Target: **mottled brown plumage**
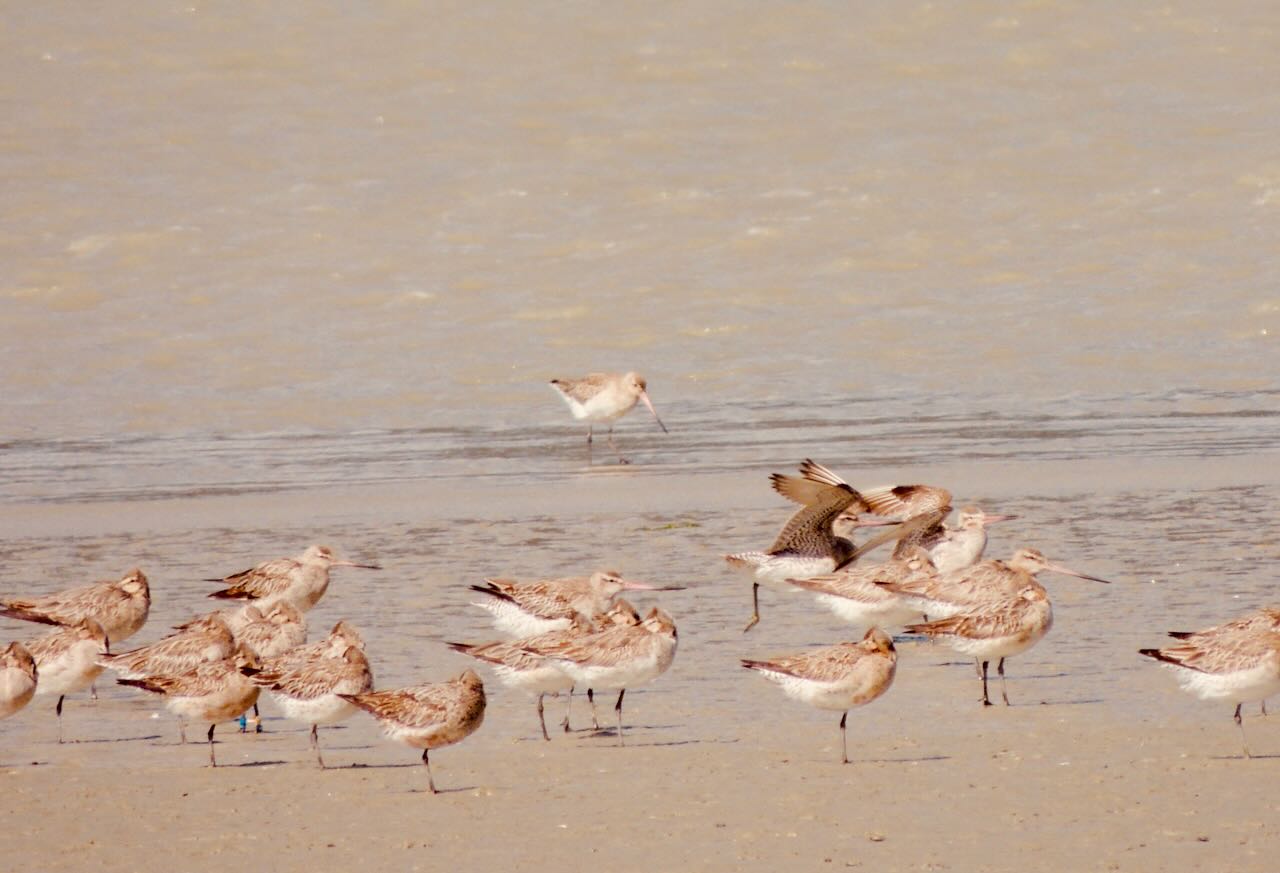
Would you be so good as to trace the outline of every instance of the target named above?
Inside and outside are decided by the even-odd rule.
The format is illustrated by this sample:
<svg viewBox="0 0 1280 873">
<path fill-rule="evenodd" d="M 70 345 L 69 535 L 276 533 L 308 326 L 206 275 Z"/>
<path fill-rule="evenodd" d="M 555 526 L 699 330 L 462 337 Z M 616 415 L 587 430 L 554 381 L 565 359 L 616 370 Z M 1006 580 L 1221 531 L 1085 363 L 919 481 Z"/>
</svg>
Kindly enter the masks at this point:
<svg viewBox="0 0 1280 873">
<path fill-rule="evenodd" d="M 118 644 L 136 633 L 144 624 L 149 614 L 150 594 L 148 578 L 140 569 L 133 569 L 118 580 L 98 582 L 48 595 L 29 598 L 0 598 L 0 615 L 12 618 L 48 624 L 73 625 L 88 617 L 101 625 L 111 641 Z"/>
<path fill-rule="evenodd" d="M 486 701 L 482 680 L 473 670 L 468 669 L 457 677 L 446 682 L 358 694 L 340 696 L 372 715 L 380 722 L 387 736 L 415 748 L 424 749 L 422 759 L 427 768 L 429 791 L 436 793 L 429 765 L 429 750 L 457 743 L 472 733 L 483 723 Z"/>
</svg>

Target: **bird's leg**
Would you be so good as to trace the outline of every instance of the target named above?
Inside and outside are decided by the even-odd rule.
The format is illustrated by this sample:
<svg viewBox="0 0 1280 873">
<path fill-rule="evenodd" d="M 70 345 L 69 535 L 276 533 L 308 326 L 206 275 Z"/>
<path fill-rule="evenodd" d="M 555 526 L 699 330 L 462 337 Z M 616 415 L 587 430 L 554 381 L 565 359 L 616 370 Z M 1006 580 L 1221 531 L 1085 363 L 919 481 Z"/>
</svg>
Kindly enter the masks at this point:
<svg viewBox="0 0 1280 873">
<path fill-rule="evenodd" d="M 544 715 L 544 702 L 543 704 L 544 693 L 539 693 L 537 700 L 537 710 L 539 718 L 541 731 L 545 741 L 549 741 L 549 736 L 546 729 Z"/>
<path fill-rule="evenodd" d="M 751 619 L 743 629 L 744 634 L 757 624 L 759 623 L 760 619 L 758 608 L 758 598 L 759 582 L 753 582 L 752 590 L 753 612 Z"/>
<path fill-rule="evenodd" d="M 839 725 L 842 738 L 842 763 L 845 764 L 849 763 L 847 756 L 847 733 L 846 731 L 847 709 L 842 716 Z"/>
<path fill-rule="evenodd" d="M 607 433 L 607 440 L 610 447 L 618 457 L 619 464 L 629 464 L 629 462 L 626 458 L 622 456 L 614 441 L 612 435 L 613 427 L 611 423 Z"/>
<path fill-rule="evenodd" d="M 625 688 L 623 688 L 619 694 L 615 707 L 617 717 L 619 745 L 624 746 L 622 719 L 622 710 L 623 698 L 625 694 Z"/>
<path fill-rule="evenodd" d="M 185 722 L 183 718 L 179 716 L 178 723 L 180 731 L 180 744 L 186 744 L 185 729 Z"/>
<path fill-rule="evenodd" d="M 1263 716 L 1267 716 L 1266 701 L 1265 699 L 1260 702 L 1260 714 Z"/>
<path fill-rule="evenodd" d="M 311 746 L 315 751 L 318 764 L 321 769 L 326 769 L 321 753 L 318 740 L 318 725 L 313 724 L 311 728 L 310 737 Z"/>
<path fill-rule="evenodd" d="M 66 695 L 60 695 L 60 696 L 56 705 L 56 711 L 58 730 L 58 740 L 59 744 L 63 744 L 63 730 L 61 721 L 63 704 Z"/>
<path fill-rule="evenodd" d="M 592 708 L 592 716 L 593 730 L 598 731 L 600 730 L 594 699 L 593 689 L 588 688 L 587 695 Z"/>
<path fill-rule="evenodd" d="M 568 701 L 564 718 L 562 722 L 562 727 L 564 732 L 567 733 L 570 731 L 570 714 L 572 705 L 573 689 L 572 685 L 568 692 Z"/>
<path fill-rule="evenodd" d="M 592 462 L 592 427 L 589 423 L 588 427 L 587 440 L 586 438 L 588 453 L 588 466 L 591 466 Z"/>
<path fill-rule="evenodd" d="M 94 701 L 98 701 L 98 694 L 96 686 L 96 680 L 91 684 L 90 693 L 90 700 Z"/>
<path fill-rule="evenodd" d="M 217 768 L 214 743 L 214 734 L 216 726 L 216 723 L 211 724 L 207 733 L 210 757 L 210 766 Z"/>
<path fill-rule="evenodd" d="M 253 710 L 255 722 L 255 733 L 259 733 L 263 732 L 260 715 L 259 706 L 256 701 L 253 706 Z"/>
<path fill-rule="evenodd" d="M 988 694 L 988 671 L 989 661 L 982 661 L 982 678 L 983 696 L 982 701 L 985 706 L 992 706 Z"/>
<path fill-rule="evenodd" d="M 433 781 L 429 764 L 429 750 L 425 749 L 424 750 L 422 758 L 423 763 L 427 770 L 428 778 L 428 788 L 433 795 L 438 793 Z"/>
<path fill-rule="evenodd" d="M 975 666 L 976 674 L 980 680 L 982 676 L 982 668 L 980 659 L 975 658 Z"/>
<path fill-rule="evenodd" d="M 1247 741 L 1243 724 L 1242 709 L 1242 703 L 1238 703 L 1233 716 L 1235 722 L 1239 727 L 1241 732 L 1244 757 L 1250 758 L 1251 756 L 1247 747 Z"/>
<path fill-rule="evenodd" d="M 1004 668 L 1004 659 L 1002 656 L 998 663 L 998 671 L 1001 681 L 1001 688 L 1003 701 L 1006 706 L 1010 705 L 1009 699 L 1007 694 L 1006 682 Z"/>
</svg>

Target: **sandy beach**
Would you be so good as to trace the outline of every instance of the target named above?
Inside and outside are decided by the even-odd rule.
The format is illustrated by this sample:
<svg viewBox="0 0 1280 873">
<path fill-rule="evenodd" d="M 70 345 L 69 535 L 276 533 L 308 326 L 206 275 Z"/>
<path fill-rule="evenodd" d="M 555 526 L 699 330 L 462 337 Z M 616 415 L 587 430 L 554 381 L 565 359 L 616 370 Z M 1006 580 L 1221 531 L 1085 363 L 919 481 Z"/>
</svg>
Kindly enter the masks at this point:
<svg viewBox="0 0 1280 873">
<path fill-rule="evenodd" d="M 1277 602 L 1280 370 L 1278 12 L 1257 2 L 824 2 L 452 3 L 85 4 L 51 1 L 9 9 L 0 52 L 0 178 L 0 596 L 41 595 L 142 568 L 152 581 L 152 616 L 125 647 L 146 644 L 213 605 L 206 581 L 322 543 L 381 572 L 342 568 L 308 619 L 313 641 L 343 618 L 364 632 L 377 688 L 441 681 L 475 665 L 445 644 L 497 638 L 468 587 L 487 577 L 544 578 L 611 569 L 673 590 L 633 598 L 675 616 L 680 645 L 670 672 L 625 696 L 626 748 L 613 735 L 613 693 L 600 695 L 600 734 L 576 697 L 573 732 L 540 739 L 533 701 L 502 688 L 485 666 L 488 713 L 475 735 L 431 755 L 438 796 L 428 794 L 419 752 L 387 742 L 364 713 L 321 733 L 328 771 L 317 770 L 305 730 L 264 699 L 264 734 L 218 726 L 217 770 L 152 698 L 102 678 L 100 700 L 67 699 L 62 745 L 47 697 L 0 722 L 0 871 L 479 870 L 611 871 L 1191 871 L 1273 873 L 1280 865 L 1280 700 L 1265 719 L 1247 705 L 1248 760 L 1228 705 L 1199 702 L 1138 650 Z M 1014 520 L 992 527 L 989 557 L 1026 546 L 1111 585 L 1045 574 L 1055 625 L 1039 645 L 1007 662 L 1011 706 L 982 707 L 971 663 L 919 639 L 900 638 L 897 680 L 882 698 L 849 714 L 850 764 L 841 766 L 838 714 L 809 710 L 739 664 L 860 636 L 804 594 L 761 593 L 762 624 L 745 634 L 751 588 L 722 555 L 768 546 L 793 508 L 768 486 L 810 457 L 862 487 L 926 482 Z M 598 425 L 594 456 L 548 380 L 639 370 L 668 434 L 641 408 L 617 423 L 618 465 Z M 43 630 L 0 618 L 0 646 Z"/>
<path fill-rule="evenodd" d="M 609 544 L 607 559 L 654 581 L 690 588 L 635 599 L 668 607 L 680 624 L 680 649 L 670 674 L 626 696 L 627 746 L 615 746 L 611 694 L 600 695 L 602 734 L 588 730 L 586 701 L 578 695 L 571 734 L 540 740 L 532 701 L 492 682 L 485 724 L 472 738 L 431 756 L 439 795 L 429 796 L 417 753 L 382 740 L 372 720 L 361 716 L 321 734 L 330 771 L 317 770 L 302 725 L 288 724 L 265 702 L 266 732 L 255 737 L 221 726 L 216 772 L 199 742 L 178 746 L 175 723 L 151 701 L 108 685 L 97 703 L 71 697 L 64 714 L 70 744 L 56 745 L 50 705 L 0 723 L 6 862 L 12 870 L 218 870 L 267 863 L 280 870 L 339 869 L 357 864 L 424 870 L 471 869 L 765 870 L 858 867 L 892 870 L 1270 870 L 1280 835 L 1274 786 L 1280 755 L 1280 721 L 1249 714 L 1251 758 L 1246 760 L 1228 708 L 1193 701 L 1135 649 L 1159 643 L 1164 626 L 1203 625 L 1222 593 L 1191 585 L 1214 561 L 1189 553 L 1175 576 L 1142 572 L 1163 547 L 1153 539 L 1126 543 L 1136 529 L 1120 507 L 1141 496 L 1150 525 L 1189 529 L 1152 485 L 1173 471 L 1157 465 L 1122 480 L 1113 464 L 1050 465 L 918 470 L 1023 517 L 993 536 L 992 552 L 1029 540 L 1069 564 L 1116 580 L 1109 586 L 1047 577 L 1059 617 L 1048 638 L 1008 664 L 1012 707 L 981 707 L 972 666 L 921 641 L 901 640 L 898 678 L 885 697 L 849 715 L 850 765 L 840 766 L 837 718 L 787 700 L 772 686 L 737 666 L 737 660 L 843 639 L 843 626 L 803 595 L 762 594 L 762 625 L 743 636 L 750 586 L 717 564 L 721 544 L 767 539 L 781 508 L 761 476 L 709 475 L 692 488 L 642 468 L 573 474 L 558 484 L 502 490 L 482 483 L 451 504 L 449 484 L 203 501 L 200 514 L 148 502 L 125 523 L 107 508 L 4 508 L 13 537 L 8 566 L 42 557 L 52 569 L 80 555 L 114 554 L 130 542 L 154 569 L 153 633 L 200 607 L 201 585 L 174 565 L 209 566 L 223 548 L 293 531 L 235 529 L 235 516 L 248 511 L 269 527 L 311 505 L 364 507 L 343 512 L 343 541 L 385 564 L 383 574 L 344 571 L 312 615 L 314 628 L 343 616 L 365 629 L 378 685 L 444 679 L 469 665 L 442 641 L 494 638 L 482 611 L 468 605 L 470 580 L 520 568 L 517 556 L 492 554 L 497 541 L 538 548 L 572 561 L 589 533 Z M 1262 511 L 1235 487 L 1201 489 L 1224 474 L 1220 464 L 1181 464 L 1182 476 L 1212 516 Z M 1274 543 L 1246 538 L 1223 549 L 1274 560 Z M 644 508 L 637 513 L 601 511 L 605 494 Z M 436 550 L 431 532 L 448 529 L 448 550 Z M 548 700 L 548 723 L 560 721 L 562 701 Z M 535 512 L 546 501 L 559 507 L 554 521 Z M 1036 526 L 1057 511 L 1073 522 Z M 412 522 L 399 512 L 420 506 Z"/>
</svg>

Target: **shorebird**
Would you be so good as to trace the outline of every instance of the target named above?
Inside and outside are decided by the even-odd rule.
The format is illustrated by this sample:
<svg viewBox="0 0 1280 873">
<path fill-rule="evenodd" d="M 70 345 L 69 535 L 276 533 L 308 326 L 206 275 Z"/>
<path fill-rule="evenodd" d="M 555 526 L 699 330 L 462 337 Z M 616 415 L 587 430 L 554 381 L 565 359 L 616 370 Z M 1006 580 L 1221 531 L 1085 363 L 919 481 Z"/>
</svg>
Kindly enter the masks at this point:
<svg viewBox="0 0 1280 873">
<path fill-rule="evenodd" d="M 505 686 L 536 694 L 538 718 L 543 739 L 549 741 L 544 714 L 544 698 L 547 694 L 572 693 L 574 681 L 546 657 L 529 650 L 544 647 L 552 647 L 594 633 L 595 629 L 589 620 L 579 615 L 573 617 L 570 627 L 541 634 L 530 638 L 473 644 L 453 642 L 445 643 L 451 649 L 491 665 L 498 678 Z M 570 730 L 568 707 L 561 727 L 566 731 Z"/>
<path fill-rule="evenodd" d="M 920 610 L 886 587 L 884 583 L 905 583 L 918 577 L 936 575 L 926 554 L 918 552 L 908 558 L 897 558 L 881 564 L 850 566 L 835 574 L 826 574 L 805 579 L 790 579 L 788 584 L 814 593 L 818 603 L 826 606 L 838 617 L 860 628 L 868 629 L 872 627 L 894 628 L 922 617 Z"/>
<path fill-rule="evenodd" d="M 1006 658 L 1028 650 L 1047 634 L 1053 622 L 1051 603 L 1044 588 L 1033 580 L 1011 597 L 992 600 L 976 606 L 972 611 L 959 613 L 946 618 L 905 626 L 905 632 L 926 635 L 960 653 L 974 657 L 981 665 L 982 701 L 985 706 L 992 705 L 988 695 L 988 661 L 999 658 L 997 670 L 1001 680 L 1002 697 L 1006 706 L 1010 705 L 1005 682 L 1004 662 Z"/>
<path fill-rule="evenodd" d="M 491 612 L 496 629 L 517 637 L 530 637 L 569 627 L 575 614 L 593 619 L 606 611 L 623 590 L 654 590 L 653 585 L 625 580 L 617 571 L 597 571 L 589 577 L 574 577 L 526 582 L 503 579 L 486 579 L 484 586 L 470 586 L 470 590 L 486 595 L 486 599 L 472 603 Z"/>
<path fill-rule="evenodd" d="M 839 725 L 842 743 L 842 763 L 848 764 L 846 724 L 848 709 L 871 702 L 882 695 L 892 683 L 896 672 L 897 655 L 891 638 L 878 628 L 872 627 L 859 642 L 847 642 L 807 652 L 766 661 L 743 659 L 741 665 L 759 673 L 782 688 L 788 696 L 824 710 L 843 711 Z"/>
<path fill-rule="evenodd" d="M 938 573 L 945 573 L 971 566 L 981 560 L 987 544 L 987 526 L 1004 521 L 1016 519 L 1016 515 L 990 515 L 977 506 L 966 506 L 959 510 L 956 525 L 952 527 L 941 521 L 926 528 L 914 531 L 900 539 L 894 551 L 894 558 L 904 558 L 910 556 L 916 548 L 924 550 Z"/>
<path fill-rule="evenodd" d="M 88 688 L 103 670 L 98 661 L 109 649 L 108 637 L 100 623 L 91 618 L 85 618 L 75 623 L 61 627 L 44 636 L 29 641 L 24 645 L 34 660 L 39 678 L 35 691 L 36 696 L 58 695 L 56 709 L 59 743 L 64 742 L 61 718 L 64 700 L 66 695 Z"/>
<path fill-rule="evenodd" d="M 189 622 L 174 633 L 154 643 L 129 651 L 103 656 L 97 660 L 100 665 L 117 673 L 118 677 L 134 679 L 152 675 L 170 675 L 184 672 L 199 664 L 219 661 L 230 657 L 235 648 L 235 641 L 224 616 L 219 613 L 212 613 Z"/>
<path fill-rule="evenodd" d="M 851 561 L 855 546 L 850 539 L 835 532 L 834 525 L 843 515 L 847 526 L 855 527 L 874 522 L 859 522 L 855 513 L 868 508 L 861 495 L 836 474 L 820 464 L 806 458 L 800 466 L 800 478 L 774 473 L 770 478 L 773 488 L 782 496 L 803 506 L 787 522 L 769 550 L 737 553 L 723 556 L 730 566 L 748 571 L 753 577 L 752 587 L 753 615 L 742 631 L 747 632 L 759 622 L 758 593 L 761 584 L 784 588 L 786 580 L 807 578 L 836 571 Z"/>
<path fill-rule="evenodd" d="M 359 695 L 373 690 L 373 678 L 369 662 L 363 651 L 355 646 L 348 646 L 340 657 L 324 656 L 307 661 L 290 663 L 284 660 L 277 669 L 264 668 L 250 677 L 254 684 L 267 689 L 280 707 L 285 717 L 311 724 L 310 741 L 320 768 L 325 768 L 319 745 L 318 726 L 343 721 L 358 709 L 346 695 Z"/>
<path fill-rule="evenodd" d="M 54 594 L 31 598 L 0 598 L 0 615 L 12 618 L 54 625 L 73 625 L 87 618 L 98 623 L 111 641 L 117 644 L 135 634 L 144 624 L 149 614 L 150 594 L 148 579 L 140 569 L 134 569 L 115 581 L 105 581 L 62 591 Z"/>
<path fill-rule="evenodd" d="M 1173 669 L 1180 687 L 1202 699 L 1236 703 L 1233 719 L 1240 729 L 1244 756 L 1250 757 L 1244 730 L 1242 712 L 1243 703 L 1266 698 L 1280 692 L 1280 610 L 1267 609 L 1231 623 L 1198 632 L 1172 632 L 1183 640 L 1180 644 L 1162 649 L 1140 649 L 1138 653 L 1157 660 Z"/>
<path fill-rule="evenodd" d="M 164 697 L 165 706 L 182 720 L 207 721 L 210 725 L 207 735 L 211 767 L 217 767 L 213 736 L 218 723 L 236 718 L 247 710 L 257 701 L 260 690 L 246 674 L 256 670 L 257 663 L 252 654 L 238 648 L 233 657 L 210 663 L 203 663 L 179 674 L 150 676 L 136 679 L 118 678 L 118 684 L 139 688 Z"/>
<path fill-rule="evenodd" d="M 549 645 L 529 646 L 526 651 L 543 656 L 569 676 L 577 686 L 619 688 L 615 711 L 617 716 L 619 746 L 623 745 L 622 706 L 626 689 L 654 680 L 669 668 L 675 656 L 677 645 L 676 627 L 670 615 L 655 606 L 638 625 L 620 624 L 590 635 Z"/>
<path fill-rule="evenodd" d="M 1269 628 L 1280 632 L 1280 609 L 1264 607 L 1257 611 L 1243 617 L 1221 625 L 1194 632 L 1174 631 L 1168 632 L 1168 636 L 1190 642 L 1199 643 L 1209 639 L 1232 637 L 1241 633 L 1249 634 L 1260 628 Z M 1265 699 L 1260 702 L 1261 715 L 1267 715 Z"/>
<path fill-rule="evenodd" d="M 289 665 L 311 661 L 319 657 L 341 657 L 348 647 L 355 647 L 362 651 L 365 651 L 365 643 L 361 634 L 353 625 L 344 620 L 339 620 L 326 637 L 310 644 L 302 645 L 272 657 L 263 663 L 263 669 L 277 670 Z"/>
<path fill-rule="evenodd" d="M 944 574 L 923 573 L 901 579 L 878 579 L 876 584 L 897 594 L 922 613 L 937 619 L 968 612 L 974 607 L 1015 596 L 1040 573 L 1047 571 L 1106 584 L 1108 580 L 1085 574 L 1051 562 L 1037 549 L 1023 548 L 1017 550 L 1009 560 L 990 560 Z"/>
<path fill-rule="evenodd" d="M 28 704 L 34 695 L 38 681 L 38 670 L 33 656 L 23 644 L 15 641 L 9 644 L 4 650 L 0 650 L 0 719 L 8 718 Z"/>
<path fill-rule="evenodd" d="M 379 570 L 381 565 L 356 563 L 337 559 L 329 546 L 313 545 L 296 557 L 271 560 L 261 563 L 250 569 L 218 579 L 207 579 L 203 581 L 227 584 L 227 588 L 208 594 L 210 598 L 250 600 L 263 611 L 281 600 L 290 601 L 301 613 L 310 610 L 325 593 L 330 582 L 329 573 L 331 567 L 352 567 Z"/>
<path fill-rule="evenodd" d="M 437 793 L 430 770 L 429 750 L 457 743 L 472 733 L 482 724 L 486 702 L 483 684 L 479 676 L 469 669 L 453 679 L 442 683 L 342 696 L 357 707 L 373 715 L 381 724 L 386 735 L 411 747 L 423 749 L 422 761 L 427 770 L 429 791 Z"/>
<path fill-rule="evenodd" d="M 251 604 L 241 610 L 243 617 L 235 634 L 236 641 L 261 660 L 274 657 L 297 648 L 305 643 L 307 635 L 307 624 L 304 614 L 288 601 L 279 601 L 264 613 Z"/>
<path fill-rule="evenodd" d="M 595 423 L 609 423 L 607 440 L 622 465 L 629 462 L 622 456 L 613 440 L 612 433 L 614 422 L 627 413 L 641 400 L 665 434 L 668 430 L 659 417 L 647 394 L 646 381 L 634 371 L 623 374 L 611 373 L 592 373 L 580 379 L 553 379 L 549 383 L 566 402 L 575 420 L 588 422 L 587 446 L 589 465 L 591 461 L 592 428 Z"/>
</svg>

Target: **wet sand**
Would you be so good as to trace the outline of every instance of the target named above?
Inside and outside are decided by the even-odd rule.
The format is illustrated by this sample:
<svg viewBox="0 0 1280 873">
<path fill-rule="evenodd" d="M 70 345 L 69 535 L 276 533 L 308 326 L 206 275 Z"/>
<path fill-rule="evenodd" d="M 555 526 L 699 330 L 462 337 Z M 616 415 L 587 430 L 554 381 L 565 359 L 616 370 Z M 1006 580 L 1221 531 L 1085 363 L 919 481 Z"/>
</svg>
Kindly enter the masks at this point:
<svg viewBox="0 0 1280 873">
<path fill-rule="evenodd" d="M 774 870 L 857 867 L 887 870 L 1272 870 L 1280 833 L 1275 783 L 1280 766 L 1280 716 L 1248 720 L 1253 759 L 1246 760 L 1228 708 L 1194 701 L 1134 650 L 1160 642 L 1163 629 L 1201 626 L 1265 602 L 1269 590 L 1251 560 L 1274 560 L 1276 545 L 1240 521 L 1273 515 L 1274 474 L 1236 462 L 1098 462 L 877 471 L 876 480 L 940 481 L 1023 519 L 992 529 L 992 554 L 1032 543 L 1066 564 L 1116 580 L 1109 588 L 1048 576 L 1057 622 L 1040 646 L 1008 662 L 1012 708 L 979 706 L 972 666 L 923 642 L 901 640 L 898 680 L 883 698 L 849 715 L 850 765 L 839 765 L 838 716 L 809 710 L 737 665 L 737 658 L 776 654 L 849 636 L 841 624 L 803 596 L 762 592 L 763 623 L 743 636 L 750 587 L 719 565 L 720 552 L 766 541 L 788 511 L 759 474 L 662 475 L 662 467 L 569 472 L 560 482 L 513 486 L 422 482 L 372 488 L 122 504 L 3 506 L 0 513 L 11 528 L 3 589 L 55 584 L 75 567 L 141 563 L 152 576 L 155 606 L 141 643 L 205 605 L 200 578 L 314 539 L 328 539 L 354 557 L 382 560 L 384 572 L 337 571 L 330 591 L 311 614 L 314 637 L 341 616 L 364 628 L 379 687 L 442 679 L 470 665 L 441 643 L 495 637 L 464 587 L 485 575 L 538 575 L 613 563 L 639 578 L 690 588 L 636 600 L 665 605 L 680 625 L 680 649 L 671 672 L 625 699 L 626 747 L 587 730 L 585 699 L 575 699 L 574 733 L 540 740 L 532 701 L 485 678 L 491 700 L 484 725 L 467 741 L 432 755 L 439 796 L 429 796 L 417 752 L 386 742 L 363 714 L 321 736 L 329 771 L 317 771 L 302 726 L 281 721 L 265 702 L 267 733 L 254 736 L 219 727 L 219 769 L 209 771 L 203 744 L 177 745 L 174 721 L 150 700 L 105 684 L 101 701 L 67 700 L 67 745 L 56 744 L 51 701 L 0 723 L 4 866 L 13 870 L 226 870 L 255 865 L 287 870 L 351 868 L 448 869 Z M 611 729 L 613 695 L 601 694 L 601 722 Z M 6 621 L 5 637 L 30 636 L 29 628 Z M 559 723 L 562 702 L 548 700 L 548 723 Z M 1223 562 L 1244 555 L 1250 565 L 1221 571 Z M 25 583 L 35 568 L 50 577 Z"/>
</svg>

